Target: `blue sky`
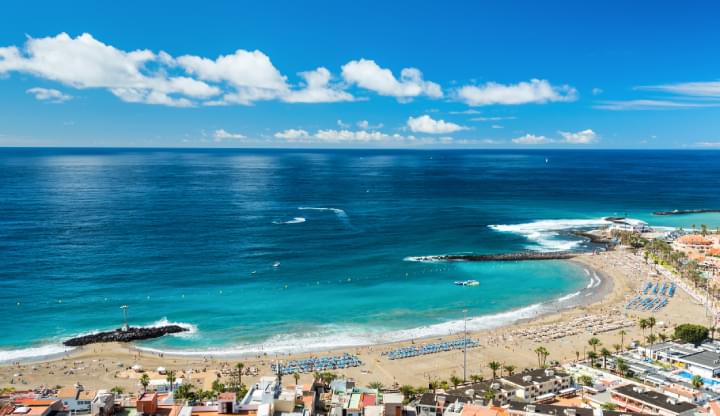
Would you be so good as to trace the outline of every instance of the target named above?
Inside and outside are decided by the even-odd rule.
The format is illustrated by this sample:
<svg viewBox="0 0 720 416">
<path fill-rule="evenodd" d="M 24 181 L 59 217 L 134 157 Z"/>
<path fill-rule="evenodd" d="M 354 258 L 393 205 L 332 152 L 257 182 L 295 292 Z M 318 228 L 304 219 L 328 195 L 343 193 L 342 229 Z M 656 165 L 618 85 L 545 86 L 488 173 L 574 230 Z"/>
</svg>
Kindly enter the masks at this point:
<svg viewBox="0 0 720 416">
<path fill-rule="evenodd" d="M 305 147 L 427 147 L 720 148 L 720 31 L 716 26 L 720 5 L 715 2 L 568 1 L 426 2 L 291 1 L 235 2 L 43 2 L 6 1 L 0 19 L 0 146 Z"/>
</svg>

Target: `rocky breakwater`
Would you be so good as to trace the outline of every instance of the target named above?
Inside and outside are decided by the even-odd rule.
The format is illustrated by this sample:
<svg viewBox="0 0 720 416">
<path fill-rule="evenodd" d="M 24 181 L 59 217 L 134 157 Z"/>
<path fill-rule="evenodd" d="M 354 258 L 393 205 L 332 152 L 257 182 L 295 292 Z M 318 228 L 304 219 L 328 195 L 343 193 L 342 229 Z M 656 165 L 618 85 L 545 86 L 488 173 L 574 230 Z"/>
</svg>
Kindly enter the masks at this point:
<svg viewBox="0 0 720 416">
<path fill-rule="evenodd" d="M 658 216 L 684 215 L 692 214 L 711 213 L 720 213 L 720 209 L 688 209 L 680 210 L 676 209 L 671 211 L 659 211 L 653 212 L 653 215 Z"/>
<path fill-rule="evenodd" d="M 525 252 L 486 254 L 457 254 L 429 256 L 423 256 L 407 258 L 408 261 L 428 262 L 455 261 L 485 262 L 492 261 L 519 261 L 542 260 L 560 260 L 573 258 L 579 253 L 571 252 L 537 252 L 527 251 Z"/>
<path fill-rule="evenodd" d="M 124 330 L 120 328 L 110 331 L 99 332 L 68 339 L 62 343 L 66 346 L 82 346 L 95 343 L 112 342 L 129 342 L 156 338 L 171 334 L 188 331 L 188 329 L 178 325 L 164 325 L 166 326 L 148 327 L 129 327 Z"/>
</svg>

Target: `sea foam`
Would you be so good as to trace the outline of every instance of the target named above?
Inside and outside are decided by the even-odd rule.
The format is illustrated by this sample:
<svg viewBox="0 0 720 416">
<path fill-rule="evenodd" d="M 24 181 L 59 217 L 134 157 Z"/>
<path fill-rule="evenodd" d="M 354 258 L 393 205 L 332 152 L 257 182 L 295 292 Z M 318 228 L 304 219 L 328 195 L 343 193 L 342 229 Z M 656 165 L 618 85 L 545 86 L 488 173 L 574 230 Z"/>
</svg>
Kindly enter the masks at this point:
<svg viewBox="0 0 720 416">
<path fill-rule="evenodd" d="M 539 251 L 568 251 L 573 249 L 580 245 L 582 241 L 578 239 L 563 238 L 562 233 L 573 230 L 590 228 L 609 225 L 613 223 L 603 218 L 596 219 L 572 219 L 540 220 L 527 223 L 515 224 L 509 224 L 489 225 L 489 228 L 499 232 L 504 232 L 518 234 L 524 237 L 533 243 L 528 248 Z"/>
<path fill-rule="evenodd" d="M 6 350 L 0 350 L 0 363 L 19 361 L 41 358 L 47 358 L 61 355 L 74 350 L 74 347 L 68 347 L 61 344 L 47 344 L 45 345 L 18 349 Z"/>
</svg>

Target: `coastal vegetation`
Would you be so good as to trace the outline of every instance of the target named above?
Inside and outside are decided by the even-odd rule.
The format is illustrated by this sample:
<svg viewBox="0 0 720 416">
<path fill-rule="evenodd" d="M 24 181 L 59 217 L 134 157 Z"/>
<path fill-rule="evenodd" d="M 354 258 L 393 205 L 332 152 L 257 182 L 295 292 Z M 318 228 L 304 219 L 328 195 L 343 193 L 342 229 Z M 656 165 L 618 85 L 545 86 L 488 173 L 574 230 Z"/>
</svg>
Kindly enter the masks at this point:
<svg viewBox="0 0 720 416">
<path fill-rule="evenodd" d="M 701 325 L 686 323 L 677 326 L 674 331 L 674 338 L 680 340 L 687 343 L 691 343 L 697 346 L 708 338 L 709 334 L 709 329 Z"/>
</svg>

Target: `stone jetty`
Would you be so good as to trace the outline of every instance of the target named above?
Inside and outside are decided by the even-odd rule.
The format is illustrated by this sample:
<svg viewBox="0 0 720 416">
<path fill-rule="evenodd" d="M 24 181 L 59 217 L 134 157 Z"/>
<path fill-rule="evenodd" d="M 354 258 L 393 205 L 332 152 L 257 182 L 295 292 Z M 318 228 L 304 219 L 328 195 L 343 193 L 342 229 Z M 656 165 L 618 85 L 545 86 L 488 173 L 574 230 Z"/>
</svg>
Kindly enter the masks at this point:
<svg viewBox="0 0 720 416">
<path fill-rule="evenodd" d="M 164 325 L 166 326 L 148 327 L 129 327 L 125 330 L 120 328 L 110 331 L 99 332 L 68 339 L 62 343 L 66 346 L 82 346 L 95 343 L 110 342 L 127 342 L 157 338 L 166 335 L 188 331 L 188 329 L 178 325 Z"/>
<path fill-rule="evenodd" d="M 407 259 L 412 261 L 427 262 L 450 261 L 485 262 L 492 261 L 518 261 L 541 260 L 559 260 L 572 258 L 580 254 L 575 252 L 539 252 L 526 251 L 522 252 L 485 254 L 467 254 L 426 256 L 414 257 Z"/>
<path fill-rule="evenodd" d="M 677 210 L 678 209 L 670 211 L 661 211 L 653 212 L 653 215 L 660 216 L 683 215 L 691 214 L 710 213 L 720 213 L 720 209 L 693 209 Z"/>
</svg>

